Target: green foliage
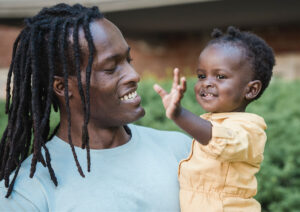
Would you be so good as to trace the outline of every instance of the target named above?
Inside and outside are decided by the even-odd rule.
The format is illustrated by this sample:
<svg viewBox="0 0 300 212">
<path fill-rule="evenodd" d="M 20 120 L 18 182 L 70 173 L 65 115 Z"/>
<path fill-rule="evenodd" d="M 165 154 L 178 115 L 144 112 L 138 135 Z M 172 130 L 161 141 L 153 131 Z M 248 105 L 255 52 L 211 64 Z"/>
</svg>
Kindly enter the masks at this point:
<svg viewBox="0 0 300 212">
<path fill-rule="evenodd" d="M 2 138 L 2 134 L 5 129 L 7 121 L 7 117 L 5 113 L 5 103 L 2 101 L 0 101 L 0 134 Z"/>
<path fill-rule="evenodd" d="M 263 211 L 287 212 L 292 211 L 299 211 L 300 207 L 300 140 L 299 136 L 300 128 L 300 111 L 299 107 L 300 99 L 300 85 L 299 81 L 287 82 L 274 78 L 269 87 L 260 99 L 252 103 L 248 106 L 247 111 L 255 113 L 264 117 L 268 127 L 267 131 L 268 139 L 265 150 L 264 159 L 260 171 L 257 175 L 258 181 L 258 193 L 255 198 L 262 204 Z M 182 131 L 174 123 L 166 118 L 164 109 L 160 97 L 153 91 L 153 84 L 158 81 L 152 78 L 142 80 L 139 87 L 138 92 L 142 97 L 142 104 L 146 111 L 146 116 L 135 123 L 138 124 L 164 130 L 175 130 Z M 183 100 L 182 105 L 194 113 L 200 115 L 204 112 L 196 101 L 193 89 L 196 79 L 188 79 L 188 87 Z M 4 114 L 4 103 L 0 101 L 0 132 L 3 132 L 5 126 L 8 118 Z M 171 86 L 171 79 L 157 82 L 168 91 Z M 52 114 L 51 119 L 51 127 L 53 128 L 58 122 L 59 118 L 58 114 Z"/>
<path fill-rule="evenodd" d="M 249 111 L 258 113 L 264 117 L 268 127 L 267 131 L 268 141 L 265 150 L 265 158 L 263 162 L 261 170 L 258 175 L 258 193 L 256 197 L 262 204 L 264 211 L 300 211 L 300 140 L 299 136 L 300 128 L 300 109 L 299 105 L 300 101 L 300 94 L 299 96 L 300 84 L 298 80 L 291 83 L 281 82 L 275 80 L 266 91 L 266 92 L 260 100 L 249 106 Z"/>
</svg>

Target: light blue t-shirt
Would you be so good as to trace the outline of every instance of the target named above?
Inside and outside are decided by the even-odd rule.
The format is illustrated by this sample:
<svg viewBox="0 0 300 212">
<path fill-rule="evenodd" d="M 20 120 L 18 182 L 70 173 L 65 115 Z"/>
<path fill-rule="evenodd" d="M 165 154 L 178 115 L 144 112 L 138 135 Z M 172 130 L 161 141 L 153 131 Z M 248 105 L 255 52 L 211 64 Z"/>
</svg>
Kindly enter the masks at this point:
<svg viewBox="0 0 300 212">
<path fill-rule="evenodd" d="M 179 161 L 187 157 L 189 153 L 191 144 L 191 139 L 180 132 L 161 131 L 134 125 L 129 125 L 132 135 L 131 139 L 125 144 L 115 148 L 99 150 L 91 150 L 91 172 L 86 172 L 86 150 L 75 147 L 78 158 L 85 174 L 85 179 L 79 175 L 69 144 L 55 137 L 47 143 L 52 159 L 51 163 L 56 175 L 58 182 L 57 188 L 51 180 L 48 170 L 39 163 L 33 178 L 29 178 L 31 156 L 24 161 L 14 186 L 14 190 L 8 199 L 4 197 L 7 191 L 2 182 L 0 182 L 0 212 L 27 212 L 42 211 L 65 212 L 69 211 L 76 212 L 104 212 L 116 211 L 121 212 L 125 211 L 132 212 L 155 211 L 160 212 L 169 211 L 171 212 L 180 211 L 179 204 L 179 186 L 177 178 L 177 173 Z"/>
</svg>

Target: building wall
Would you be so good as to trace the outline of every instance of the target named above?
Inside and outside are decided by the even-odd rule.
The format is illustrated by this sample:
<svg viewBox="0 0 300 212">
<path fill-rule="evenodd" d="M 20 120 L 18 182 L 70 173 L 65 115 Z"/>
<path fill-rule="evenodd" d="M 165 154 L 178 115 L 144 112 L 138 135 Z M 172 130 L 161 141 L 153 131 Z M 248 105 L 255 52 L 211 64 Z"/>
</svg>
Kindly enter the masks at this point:
<svg viewBox="0 0 300 212">
<path fill-rule="evenodd" d="M 169 76 L 171 73 L 173 68 L 176 67 L 180 68 L 185 74 L 194 74 L 197 64 L 197 59 L 200 52 L 204 47 L 206 42 L 210 39 L 209 35 L 211 31 L 200 31 L 202 32 L 190 33 L 155 34 L 139 35 L 126 35 L 126 31 L 124 34 L 128 42 L 132 49 L 133 65 L 140 74 L 145 75 L 154 75 L 162 77 Z M 263 37 L 272 47 L 276 55 L 277 61 L 274 71 L 276 75 L 288 78 L 300 78 L 300 26 L 289 26 L 287 27 L 277 27 L 261 28 L 247 29 Z M 10 63 L 13 43 L 20 31 L 20 27 L 15 27 L 0 25 L 0 70 L 6 70 Z"/>
<path fill-rule="evenodd" d="M 172 34 L 141 36 L 133 38 L 132 36 L 126 36 L 128 42 L 132 47 L 133 58 L 134 58 L 133 64 L 140 73 L 148 75 L 155 74 L 161 76 L 167 76 L 171 74 L 173 68 L 177 67 L 184 71 L 187 74 L 194 74 L 197 66 L 197 61 L 199 54 L 209 40 L 211 31 L 202 31 L 202 32 L 186 34 Z M 274 49 L 276 60 L 276 65 L 274 68 L 274 72 L 277 76 L 289 79 L 300 78 L 300 26 L 288 26 L 284 27 L 255 28 L 246 30 L 251 31 L 257 34 L 267 41 L 267 43 Z"/>
<path fill-rule="evenodd" d="M 0 25 L 0 68 L 5 68 L 9 66 L 11 58 L 12 52 L 12 47 L 14 42 L 20 31 L 20 28 L 16 27 L 7 26 L 3 25 Z"/>
</svg>

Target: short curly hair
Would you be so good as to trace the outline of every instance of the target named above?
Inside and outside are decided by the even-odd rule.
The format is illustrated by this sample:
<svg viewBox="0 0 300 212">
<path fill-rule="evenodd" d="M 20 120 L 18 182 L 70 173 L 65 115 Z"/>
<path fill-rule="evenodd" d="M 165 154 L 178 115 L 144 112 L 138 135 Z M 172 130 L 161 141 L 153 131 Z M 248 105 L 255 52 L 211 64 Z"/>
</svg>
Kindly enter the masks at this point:
<svg viewBox="0 0 300 212">
<path fill-rule="evenodd" d="M 263 93 L 269 84 L 272 74 L 272 70 L 275 63 L 275 59 L 273 51 L 271 47 L 261 38 L 251 32 L 241 31 L 233 26 L 229 26 L 226 33 L 224 33 L 218 29 L 214 29 L 211 35 L 213 39 L 209 42 L 207 46 L 220 43 L 229 44 L 240 46 L 245 49 L 246 53 L 253 71 L 254 71 L 254 75 L 253 80 L 260 80 L 262 83 L 262 87 L 260 92 L 255 99 L 258 99 Z"/>
</svg>

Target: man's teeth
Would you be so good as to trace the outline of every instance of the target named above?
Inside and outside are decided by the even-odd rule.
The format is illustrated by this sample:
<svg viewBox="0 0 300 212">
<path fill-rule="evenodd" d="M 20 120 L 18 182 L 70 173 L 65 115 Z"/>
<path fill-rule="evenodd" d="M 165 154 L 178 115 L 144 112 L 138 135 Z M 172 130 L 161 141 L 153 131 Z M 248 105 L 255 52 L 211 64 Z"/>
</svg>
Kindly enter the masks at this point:
<svg viewBox="0 0 300 212">
<path fill-rule="evenodd" d="M 204 94 L 205 97 L 213 97 L 213 94 Z"/>
<path fill-rule="evenodd" d="M 121 101 L 125 100 L 132 99 L 136 97 L 137 96 L 137 92 L 135 90 L 134 92 L 127 94 L 129 95 L 125 95 L 119 99 L 123 100 Z"/>
</svg>

